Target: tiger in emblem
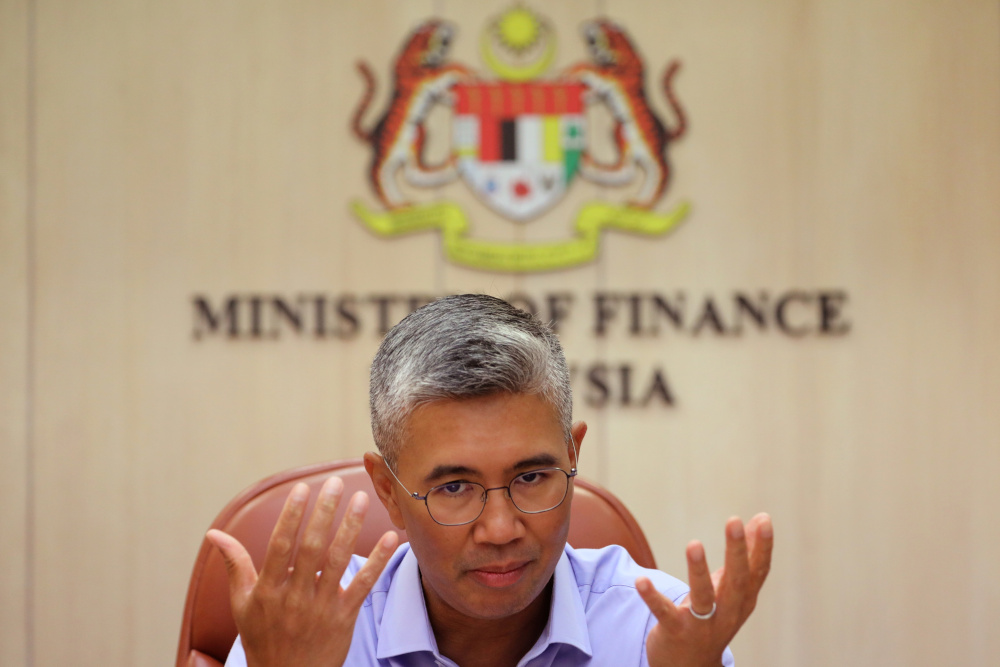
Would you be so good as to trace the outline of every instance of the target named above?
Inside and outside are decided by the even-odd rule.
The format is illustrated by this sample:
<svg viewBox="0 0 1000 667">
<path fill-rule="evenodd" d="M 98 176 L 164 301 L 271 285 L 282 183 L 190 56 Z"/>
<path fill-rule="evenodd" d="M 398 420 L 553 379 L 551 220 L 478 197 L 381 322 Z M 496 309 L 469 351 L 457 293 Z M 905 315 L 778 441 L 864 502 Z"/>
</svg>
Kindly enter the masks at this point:
<svg viewBox="0 0 1000 667">
<path fill-rule="evenodd" d="M 356 65 L 366 84 L 366 90 L 353 115 L 352 128 L 357 138 L 372 145 L 373 153 L 369 176 L 378 197 L 389 210 L 409 205 L 397 181 L 400 170 L 410 184 L 420 187 L 434 187 L 453 181 L 458 175 L 452 158 L 434 166 L 427 164 L 424 155 L 426 133 L 424 122 L 435 103 L 448 101 L 449 90 L 459 81 L 471 76 L 471 71 L 459 64 L 446 64 L 445 60 L 455 32 L 448 24 L 431 19 L 416 28 L 408 39 L 394 65 L 394 86 L 391 100 L 386 111 L 370 130 L 363 129 L 362 120 L 369 107 L 375 91 L 375 77 L 367 63 L 360 61 Z"/>
<path fill-rule="evenodd" d="M 644 171 L 644 181 L 633 199 L 628 205 L 648 210 L 661 198 L 666 189 L 670 173 L 666 155 L 668 143 L 682 136 L 686 128 L 685 114 L 672 89 L 672 80 L 679 68 L 679 62 L 674 61 L 668 66 L 662 81 L 663 90 L 677 121 L 676 127 L 667 128 L 649 105 L 644 88 L 644 64 L 626 33 L 612 22 L 601 19 L 584 24 L 583 34 L 593 62 L 581 63 L 570 67 L 565 74 L 582 82 L 588 88 L 588 95 L 604 103 L 611 113 L 615 123 L 614 138 L 618 156 L 614 163 L 601 163 L 585 152 L 581 158 L 580 173 L 583 178 L 602 185 L 621 186 L 633 181 L 637 167 Z"/>
</svg>

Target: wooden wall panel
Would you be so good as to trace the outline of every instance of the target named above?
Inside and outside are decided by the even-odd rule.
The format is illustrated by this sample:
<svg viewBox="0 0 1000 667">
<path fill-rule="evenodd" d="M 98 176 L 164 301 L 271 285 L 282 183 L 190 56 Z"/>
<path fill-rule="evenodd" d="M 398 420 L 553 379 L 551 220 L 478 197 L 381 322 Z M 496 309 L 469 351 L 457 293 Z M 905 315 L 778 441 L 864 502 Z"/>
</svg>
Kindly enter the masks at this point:
<svg viewBox="0 0 1000 667">
<path fill-rule="evenodd" d="M 29 626 L 27 617 L 29 596 L 28 502 L 29 486 L 27 473 L 28 459 L 28 335 L 29 327 L 28 272 L 28 144 L 27 129 L 28 107 L 28 9 L 27 2 L 0 2 L 0 161 L 0 457 L 0 605 L 0 663 L 7 665 L 25 664 L 29 654 Z"/>
<path fill-rule="evenodd" d="M 161 664 L 172 655 L 189 569 L 204 527 L 238 489 L 278 469 L 370 450 L 366 400 L 367 366 L 378 342 L 374 296 L 477 290 L 495 294 L 571 292 L 577 300 L 562 335 L 569 357 L 578 362 L 664 367 L 678 400 L 674 408 L 592 407 L 578 396 L 577 413 L 591 423 L 581 468 L 620 494 L 640 518 L 664 569 L 683 576 L 683 545 L 694 536 L 706 541 L 711 563 L 720 561 L 725 517 L 768 509 L 776 519 L 776 564 L 757 613 L 735 645 L 741 665 L 975 664 L 1000 650 L 988 621 L 1000 615 L 999 543 L 990 509 L 997 505 L 1000 362 L 995 342 L 1000 320 L 1000 194 L 1000 19 L 996 2 L 769 2 L 765 3 L 557 2 L 540 7 L 558 31 L 560 67 L 584 57 L 576 26 L 596 8 L 621 21 L 646 55 L 652 78 L 674 57 L 684 62 L 676 84 L 691 119 L 690 133 L 670 150 L 675 173 L 663 207 L 689 200 L 693 214 L 666 239 L 608 233 L 595 264 L 551 274 L 508 276 L 456 267 L 444 259 L 437 233 L 377 240 L 348 213 L 352 200 L 374 201 L 365 179 L 369 150 L 347 131 L 362 85 L 352 63 L 365 58 L 380 80 L 369 126 L 386 102 L 389 65 L 411 26 L 437 12 L 459 25 L 454 58 L 478 66 L 477 33 L 505 2 L 176 2 L 37 0 L 37 170 L 26 174 L 25 99 L 0 100 L 3 336 L 3 446 L 4 527 L 24 535 L 27 489 L 36 489 L 34 624 L 46 630 L 33 646 L 36 664 Z M 780 333 L 630 336 L 620 319 L 603 338 L 592 335 L 592 295 L 598 291 L 727 296 L 734 291 L 847 290 L 848 337 L 791 339 Z M 239 340 L 193 336 L 192 297 L 237 294 L 356 294 L 362 325 L 356 339 Z M 423 197 L 459 201 L 476 215 L 476 233 L 499 240 L 530 241 L 569 235 L 566 210 L 526 226 L 491 218 L 458 182 Z M 3 3 L 2 90 L 26 90 L 22 4 Z M 5 541 L 1 632 L 23 620 L 24 543 Z M 28 305 L 25 210 L 29 175 L 37 181 L 35 301 Z M 33 384 L 35 478 L 23 477 L 28 382 Z M 620 197 L 619 191 L 579 183 L 564 206 Z M 30 366 L 25 356 L 29 306 L 35 321 Z M 651 101 L 663 114 L 664 98 L 651 87 Z M 431 132 L 447 131 L 444 111 Z"/>
<path fill-rule="evenodd" d="M 750 8 L 711 18 L 715 30 L 728 21 L 727 41 L 735 51 L 776 56 L 754 60 L 757 88 L 739 85 L 745 69 L 704 71 L 700 81 L 684 80 L 699 138 L 677 146 L 675 164 L 712 162 L 712 172 L 680 177 L 712 227 L 678 232 L 657 271 L 652 243 L 640 249 L 651 257 L 612 250 L 625 238 L 608 239 L 611 283 L 626 292 L 650 281 L 722 289 L 734 285 L 841 285 L 850 290 L 853 331 L 846 342 L 798 343 L 746 339 L 736 350 L 673 341 L 663 350 L 678 385 L 687 388 L 679 417 L 658 440 L 649 436 L 656 426 L 646 413 L 615 418 L 608 447 L 625 442 L 611 460 L 611 487 L 626 491 L 644 526 L 654 528 L 654 547 L 670 572 L 683 567 L 678 535 L 706 538 L 718 563 L 723 545 L 718 527 L 728 514 L 770 510 L 782 536 L 764 605 L 736 646 L 757 664 L 964 664 L 996 649 L 996 641 L 977 628 L 983 608 L 998 609 L 997 577 L 980 569 L 986 554 L 996 555 L 1000 542 L 972 528 L 985 492 L 955 493 L 998 471 L 994 432 L 999 420 L 978 397 L 995 395 L 998 356 L 994 343 L 1000 299 L 1000 239 L 995 221 L 1000 202 L 994 183 L 1000 164 L 995 118 L 1000 107 L 997 84 L 970 85 L 969 80 L 996 81 L 996 5 L 983 4 L 975 27 L 969 14 L 946 6 L 879 5 L 862 22 L 854 12 L 825 2 L 802 14 L 772 12 L 764 22 Z M 936 601 L 940 615 L 917 612 L 928 591 L 920 584 L 940 578 L 971 593 L 971 577 L 982 584 L 977 593 Z M 689 24 L 692 43 L 677 48 L 688 55 L 685 73 L 709 66 L 695 41 L 720 60 L 720 40 L 704 39 L 711 26 Z M 667 479 L 660 504 L 643 491 L 661 485 Z M 966 636 L 961 654 L 943 635 Z M 856 609 L 877 604 L 879 623 Z"/>
</svg>

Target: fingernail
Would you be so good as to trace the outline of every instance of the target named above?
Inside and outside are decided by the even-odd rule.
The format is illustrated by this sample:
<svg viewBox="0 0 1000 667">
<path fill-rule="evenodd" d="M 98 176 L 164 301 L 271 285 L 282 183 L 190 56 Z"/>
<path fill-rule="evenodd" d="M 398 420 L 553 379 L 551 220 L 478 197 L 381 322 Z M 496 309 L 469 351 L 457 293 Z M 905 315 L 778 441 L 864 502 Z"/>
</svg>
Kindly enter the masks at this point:
<svg viewBox="0 0 1000 667">
<path fill-rule="evenodd" d="M 303 483 L 296 484 L 291 493 L 293 502 L 300 503 L 305 501 L 309 492 L 308 486 Z"/>
<path fill-rule="evenodd" d="M 381 538 L 380 545 L 383 550 L 391 552 L 396 548 L 398 541 L 398 535 L 394 532 L 389 532 Z"/>
<path fill-rule="evenodd" d="M 689 556 L 692 562 L 699 563 L 704 561 L 705 557 L 704 548 L 700 543 L 696 543 L 690 547 L 689 552 Z"/>
<path fill-rule="evenodd" d="M 735 540 L 743 539 L 744 535 L 744 529 L 743 525 L 741 521 L 736 521 L 731 524 L 729 532 L 731 538 Z"/>
<path fill-rule="evenodd" d="M 764 539 L 769 539 L 773 538 L 773 527 L 769 518 L 760 528 L 760 536 Z"/>
<path fill-rule="evenodd" d="M 323 485 L 323 498 L 326 503 L 331 504 L 334 500 L 339 498 L 343 490 L 343 482 L 338 479 L 340 478 L 332 478 L 336 481 L 330 481 Z"/>
<path fill-rule="evenodd" d="M 367 496 L 363 493 L 360 492 L 355 494 L 351 502 L 351 511 L 357 513 L 363 512 L 367 505 Z"/>
</svg>

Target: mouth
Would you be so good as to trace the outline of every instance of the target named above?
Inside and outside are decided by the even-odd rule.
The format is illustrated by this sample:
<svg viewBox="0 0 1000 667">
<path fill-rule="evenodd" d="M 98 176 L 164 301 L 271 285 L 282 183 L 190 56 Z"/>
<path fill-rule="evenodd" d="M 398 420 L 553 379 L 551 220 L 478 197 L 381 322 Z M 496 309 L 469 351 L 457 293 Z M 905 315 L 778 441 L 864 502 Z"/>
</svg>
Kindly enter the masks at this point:
<svg viewBox="0 0 1000 667">
<path fill-rule="evenodd" d="M 504 588 L 517 583 L 522 579 L 531 561 L 518 561 L 509 563 L 485 565 L 468 571 L 469 576 L 475 581 L 490 588 Z"/>
</svg>

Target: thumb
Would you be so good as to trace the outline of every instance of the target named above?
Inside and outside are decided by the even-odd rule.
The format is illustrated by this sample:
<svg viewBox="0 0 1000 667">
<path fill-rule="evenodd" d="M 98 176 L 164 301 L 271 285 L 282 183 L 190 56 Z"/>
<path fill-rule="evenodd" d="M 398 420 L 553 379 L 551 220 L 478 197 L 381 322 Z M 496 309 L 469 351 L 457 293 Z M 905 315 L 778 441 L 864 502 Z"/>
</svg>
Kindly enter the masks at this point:
<svg viewBox="0 0 1000 667">
<path fill-rule="evenodd" d="M 237 539 L 217 529 L 210 529 L 206 535 L 206 539 L 220 552 L 227 570 L 231 604 L 234 610 L 238 607 L 238 602 L 242 602 L 250 592 L 257 580 L 257 574 L 249 553 Z"/>
<path fill-rule="evenodd" d="M 677 608 L 670 599 L 659 593 L 647 577 L 641 576 L 636 579 L 636 589 L 642 599 L 658 622 L 666 628 L 675 629 L 678 625 L 678 618 Z"/>
</svg>

